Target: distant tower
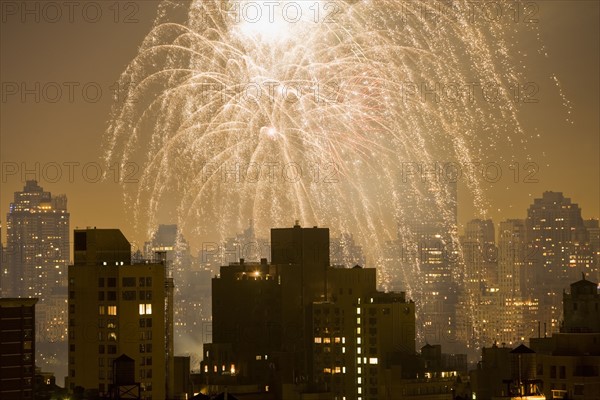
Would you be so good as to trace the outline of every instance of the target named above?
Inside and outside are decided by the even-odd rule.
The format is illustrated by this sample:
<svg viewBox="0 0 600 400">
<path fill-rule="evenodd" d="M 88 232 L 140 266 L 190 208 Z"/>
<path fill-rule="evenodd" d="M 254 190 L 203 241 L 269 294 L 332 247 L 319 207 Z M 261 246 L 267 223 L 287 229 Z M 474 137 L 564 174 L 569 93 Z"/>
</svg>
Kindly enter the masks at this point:
<svg viewBox="0 0 600 400">
<path fill-rule="evenodd" d="M 498 280 L 501 297 L 513 299 L 520 299 L 526 286 L 525 282 L 527 277 L 525 266 L 527 252 L 525 220 L 510 219 L 500 223 L 499 234 L 498 273 Z"/>
<path fill-rule="evenodd" d="M 527 237 L 530 247 L 527 257 L 528 268 L 534 273 L 529 286 L 530 292 L 523 295 L 531 294 L 540 300 L 539 315 L 539 321 L 547 324 L 549 332 L 556 332 L 558 328 L 558 322 L 562 313 L 562 303 L 561 294 L 566 287 L 567 283 L 576 280 L 582 272 L 592 276 L 598 275 L 592 250 L 589 244 L 589 235 L 581 216 L 581 210 L 577 204 L 573 203 L 560 192 L 544 192 L 542 198 L 535 199 L 533 204 L 528 208 L 526 223 Z"/>
<path fill-rule="evenodd" d="M 396 268 L 409 271 L 402 284 L 419 282 L 413 295 L 417 304 L 417 314 L 422 323 L 418 326 L 420 340 L 430 341 L 440 343 L 444 348 L 456 351 L 461 347 L 456 338 L 456 311 L 462 279 L 458 279 L 457 206 L 457 183 L 439 178 L 427 179 L 423 176 L 403 187 L 402 195 L 403 206 L 400 210 L 398 244 L 402 261 Z"/>
<path fill-rule="evenodd" d="M 66 271 L 69 260 L 69 214 L 67 210 L 67 199 L 65 195 L 54 196 L 47 192 L 34 181 L 27 181 L 23 191 L 14 193 L 14 200 L 10 205 L 6 223 L 7 232 L 8 278 L 4 282 L 4 295 L 18 297 L 39 297 L 42 305 L 54 289 L 66 287 Z"/>
</svg>

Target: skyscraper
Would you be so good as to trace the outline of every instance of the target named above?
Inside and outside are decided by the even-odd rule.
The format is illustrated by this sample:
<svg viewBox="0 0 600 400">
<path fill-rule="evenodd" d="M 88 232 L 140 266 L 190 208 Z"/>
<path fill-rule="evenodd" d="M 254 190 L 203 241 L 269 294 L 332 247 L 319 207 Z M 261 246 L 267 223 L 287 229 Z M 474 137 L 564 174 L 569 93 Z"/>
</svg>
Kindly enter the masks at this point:
<svg viewBox="0 0 600 400">
<path fill-rule="evenodd" d="M 110 393 L 114 388 L 115 380 L 113 364 L 117 358 L 124 355 L 133 360 L 136 380 L 141 385 L 141 399 L 163 400 L 170 397 L 173 384 L 173 339 L 172 304 L 173 280 L 166 275 L 164 254 L 158 260 L 131 264 L 131 245 L 118 229 L 88 229 L 75 231 L 74 265 L 69 266 L 69 373 L 66 384 L 70 390 L 80 387 L 102 395 Z"/>
<path fill-rule="evenodd" d="M 526 265 L 527 250 L 525 220 L 517 219 L 510 219 L 500 223 L 499 234 L 498 275 L 498 282 L 501 295 L 506 298 L 519 299 L 522 297 L 522 293 L 526 291 L 526 280 L 527 276 Z"/>
<path fill-rule="evenodd" d="M 5 282 L 5 295 L 17 297 L 40 297 L 39 312 L 42 319 L 44 303 L 53 290 L 66 287 L 66 271 L 69 260 L 69 214 L 67 210 L 67 200 L 65 195 L 53 196 L 38 185 L 36 181 L 27 181 L 23 191 L 14 193 L 14 200 L 10 205 L 6 223 L 7 235 L 7 264 L 8 278 Z"/>
<path fill-rule="evenodd" d="M 463 346 L 456 341 L 456 307 L 458 300 L 460 276 L 458 265 L 457 220 L 457 185 L 455 181 L 449 181 L 441 178 L 427 179 L 423 177 L 404 187 L 402 200 L 405 205 L 400 211 L 398 242 L 396 244 L 400 250 L 401 263 L 395 267 L 404 271 L 405 278 L 400 280 L 405 287 L 412 283 L 411 292 L 417 304 L 417 315 L 422 322 L 418 328 L 421 341 L 440 343 L 446 348 L 456 351 Z"/>
<path fill-rule="evenodd" d="M 579 206 L 559 192 L 544 192 L 542 198 L 535 199 L 533 204 L 529 207 L 526 222 L 527 240 L 530 246 L 530 255 L 527 262 L 532 274 L 530 289 L 533 296 L 540 299 L 539 320 L 546 325 L 549 332 L 557 331 L 559 318 L 562 314 L 562 303 L 561 292 L 568 287 L 568 282 L 574 281 L 584 273 L 589 276 L 596 276 L 597 268 L 594 255 L 589 242 L 589 234 L 584 224 Z"/>
<path fill-rule="evenodd" d="M 537 315 L 539 299 L 528 289 L 529 285 L 534 284 L 528 259 L 531 249 L 526 240 L 526 227 L 525 220 L 519 219 L 508 219 L 500 223 L 499 228 L 498 261 L 498 286 L 499 308 L 495 311 L 498 316 L 499 323 L 497 341 L 503 343 L 514 344 L 534 334 L 537 328 Z"/>
<path fill-rule="evenodd" d="M 472 350 L 478 351 L 481 346 L 493 343 L 496 331 L 494 320 L 496 314 L 498 301 L 497 292 L 497 249 L 495 239 L 495 227 L 491 220 L 473 219 L 466 224 L 464 235 L 460 239 L 463 256 L 462 261 L 464 265 L 464 283 L 461 288 L 457 313 L 457 333 L 460 340 L 465 341 Z"/>
</svg>

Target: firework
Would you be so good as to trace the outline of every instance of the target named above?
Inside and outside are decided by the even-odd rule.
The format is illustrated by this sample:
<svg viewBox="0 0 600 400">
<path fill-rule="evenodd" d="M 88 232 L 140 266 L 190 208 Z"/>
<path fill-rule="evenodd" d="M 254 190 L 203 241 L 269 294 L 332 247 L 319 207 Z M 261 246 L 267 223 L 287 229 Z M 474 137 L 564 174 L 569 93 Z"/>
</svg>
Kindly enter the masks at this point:
<svg viewBox="0 0 600 400">
<path fill-rule="evenodd" d="M 176 221 L 193 244 L 205 240 L 217 241 L 241 230 L 248 219 L 254 220 L 257 231 L 266 236 L 269 228 L 287 226 L 297 219 L 305 225 L 329 226 L 334 233 L 351 232 L 366 252 L 368 263 L 380 267 L 378 274 L 380 286 L 418 293 L 418 259 L 410 269 L 389 265 L 383 259 L 385 243 L 399 236 L 408 244 L 415 233 L 411 227 L 401 223 L 421 208 L 447 223 L 450 241 L 457 243 L 455 221 L 449 204 L 448 176 L 435 174 L 423 183 L 423 167 L 451 162 L 462 167 L 482 158 L 508 132 L 521 143 L 523 135 L 518 123 L 514 88 L 520 81 L 508 48 L 519 25 L 510 20 L 479 17 L 472 1 L 443 2 L 386 0 L 290 1 L 270 2 L 197 0 L 183 3 L 169 2 L 162 4 L 154 27 L 122 76 L 119 87 L 125 88 L 125 102 L 117 105 L 108 131 L 107 162 L 141 162 L 142 176 L 138 186 L 124 185 L 126 200 L 139 230 L 146 235 L 161 221 Z M 478 173 L 462 168 L 460 177 L 483 215 L 486 212 Z M 418 173 L 406 175 L 407 167 L 416 165 Z M 175 17 L 184 7 L 186 16 L 182 22 Z"/>
</svg>

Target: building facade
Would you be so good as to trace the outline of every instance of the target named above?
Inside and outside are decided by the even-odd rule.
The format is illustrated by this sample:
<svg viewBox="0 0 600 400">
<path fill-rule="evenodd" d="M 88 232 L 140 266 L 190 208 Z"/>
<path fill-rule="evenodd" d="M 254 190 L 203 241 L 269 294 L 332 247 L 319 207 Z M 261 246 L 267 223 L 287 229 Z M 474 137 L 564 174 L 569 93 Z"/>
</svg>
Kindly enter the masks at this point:
<svg viewBox="0 0 600 400">
<path fill-rule="evenodd" d="M 295 399 L 308 393 L 332 400 L 386 400 L 390 389 L 385 378 L 386 368 L 401 354 L 415 355 L 415 303 L 406 300 L 404 293 L 383 293 L 377 291 L 375 269 L 359 267 L 329 267 L 329 230 L 321 228 L 302 228 L 297 224 L 292 228 L 272 229 L 272 263 L 264 259 L 260 262 L 248 262 L 244 260 L 222 267 L 219 276 L 213 279 L 213 343 L 204 345 L 204 359 L 201 364 L 208 392 L 218 393 L 226 386 L 232 391 L 234 387 L 265 392 L 275 392 L 276 398 Z"/>
<path fill-rule="evenodd" d="M 66 380 L 68 389 L 75 390 L 79 387 L 102 396 L 114 392 L 116 379 L 113 363 L 123 355 L 134 360 L 136 381 L 140 384 L 141 398 L 159 400 L 171 398 L 173 383 L 173 338 L 172 303 L 173 281 L 166 273 L 164 259 L 160 259 L 131 264 L 131 245 L 118 229 L 88 229 L 75 231 L 74 264 L 69 267 L 69 374 Z"/>
<path fill-rule="evenodd" d="M 0 298 L 0 398 L 4 400 L 33 399 L 33 393 L 35 370 L 35 306 L 38 300 L 34 298 Z"/>
</svg>

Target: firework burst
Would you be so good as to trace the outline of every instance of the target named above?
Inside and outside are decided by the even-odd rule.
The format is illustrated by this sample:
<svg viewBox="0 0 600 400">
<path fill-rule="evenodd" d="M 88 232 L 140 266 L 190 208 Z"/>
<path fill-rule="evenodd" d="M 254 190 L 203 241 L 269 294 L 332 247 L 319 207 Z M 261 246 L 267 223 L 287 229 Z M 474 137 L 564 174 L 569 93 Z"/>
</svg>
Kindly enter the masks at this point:
<svg viewBox="0 0 600 400">
<path fill-rule="evenodd" d="M 370 265 L 379 263 L 385 243 L 399 235 L 409 240 L 414 234 L 409 227 L 396 225 L 416 208 L 406 206 L 406 193 L 416 188 L 418 177 L 402 177 L 406 163 L 428 165 L 449 160 L 466 166 L 491 149 L 507 131 L 522 139 L 514 98 L 508 88 L 520 80 L 509 57 L 509 47 L 516 28 L 505 21 L 473 20 L 472 1 L 441 2 L 388 0 L 283 1 L 274 6 L 262 1 L 231 1 L 197 0 L 183 3 L 167 2 L 161 5 L 156 23 L 119 82 L 126 90 L 126 101 L 116 106 L 108 132 L 107 162 L 141 162 L 143 175 L 135 191 L 126 185 L 125 195 L 138 228 L 147 235 L 163 219 L 176 220 L 191 242 L 209 239 L 216 241 L 241 230 L 248 218 L 254 220 L 257 231 L 267 233 L 270 227 L 289 226 L 296 218 L 306 225 L 328 226 L 337 233 L 351 232 L 365 249 Z M 447 207 L 449 194 L 442 179 L 430 179 L 426 184 L 435 196 L 429 212 L 453 224 L 453 215 Z M 380 264 L 380 285 L 391 288 L 397 274 L 408 290 L 419 291 L 411 273 Z M 464 180 L 483 214 L 485 207 L 477 175 Z M 175 22 L 181 8 L 185 7 L 185 21 Z M 450 240 L 456 241 L 455 228 Z"/>
</svg>

